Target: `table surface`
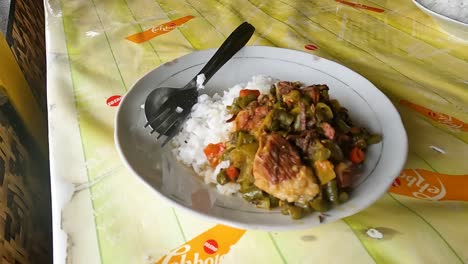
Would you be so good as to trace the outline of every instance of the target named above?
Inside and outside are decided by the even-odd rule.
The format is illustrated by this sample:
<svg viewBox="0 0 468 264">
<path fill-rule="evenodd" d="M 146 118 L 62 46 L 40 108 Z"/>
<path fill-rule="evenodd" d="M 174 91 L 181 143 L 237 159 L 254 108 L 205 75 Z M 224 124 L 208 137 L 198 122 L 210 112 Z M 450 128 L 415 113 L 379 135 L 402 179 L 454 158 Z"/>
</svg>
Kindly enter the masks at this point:
<svg viewBox="0 0 468 264">
<path fill-rule="evenodd" d="M 205 259 L 205 263 L 262 263 L 430 263 L 468 263 L 468 166 L 466 160 L 468 152 L 468 43 L 442 32 L 432 19 L 417 9 L 410 0 L 317 0 L 311 1 L 263 0 L 82 0 L 72 1 L 46 0 L 47 69 L 50 153 L 53 207 L 54 263 L 137 263 L 168 263 L 182 257 L 186 245 L 194 246 L 205 238 L 216 238 L 222 258 Z M 276 46 L 304 51 L 341 63 L 366 77 L 387 95 L 399 110 L 409 137 L 409 156 L 404 171 L 385 195 L 369 208 L 345 219 L 307 230 L 284 232 L 245 231 L 206 222 L 171 207 L 157 198 L 154 192 L 127 171 L 118 157 L 113 140 L 114 117 L 118 102 L 107 99 L 124 95 L 136 80 L 158 65 L 197 50 L 218 47 L 230 32 L 243 21 L 248 21 L 258 29 L 248 45 Z M 375 228 L 384 235 L 382 239 L 374 239 L 365 232 L 370 228 Z"/>
</svg>

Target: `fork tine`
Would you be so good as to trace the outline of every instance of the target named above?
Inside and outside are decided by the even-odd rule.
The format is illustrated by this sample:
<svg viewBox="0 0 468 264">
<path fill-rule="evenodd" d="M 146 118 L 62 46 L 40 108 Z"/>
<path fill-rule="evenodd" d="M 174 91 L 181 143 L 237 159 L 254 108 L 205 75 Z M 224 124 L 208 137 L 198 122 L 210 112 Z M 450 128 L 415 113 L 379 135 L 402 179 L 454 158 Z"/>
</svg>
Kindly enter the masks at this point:
<svg viewBox="0 0 468 264">
<path fill-rule="evenodd" d="M 163 118 L 165 119 L 156 126 L 152 128 L 154 129 L 149 133 L 151 134 L 158 130 L 162 129 L 166 130 L 168 128 L 164 129 L 166 123 L 170 124 L 170 125 L 166 127 L 168 127 L 172 126 L 173 121 L 178 119 L 177 118 L 178 113 L 174 111 L 175 112 L 173 112 L 166 117 L 168 118 Z"/>
<path fill-rule="evenodd" d="M 159 133 L 158 137 L 157 138 L 158 141 L 162 135 L 166 135 L 174 125 L 178 122 L 178 118 L 175 118 L 167 127 L 163 132 Z"/>
<path fill-rule="evenodd" d="M 174 123 L 174 124 L 167 133 L 166 138 L 162 144 L 161 143 L 161 147 L 163 147 L 175 136 L 178 131 L 181 124 L 178 119 L 176 123 Z"/>
<path fill-rule="evenodd" d="M 154 113 L 153 117 L 146 123 L 144 127 L 146 128 L 147 127 L 153 123 L 157 120 L 162 116 L 166 114 L 168 114 L 166 113 L 172 109 L 167 107 L 166 108 L 162 108 L 162 106 L 158 111 Z"/>
</svg>

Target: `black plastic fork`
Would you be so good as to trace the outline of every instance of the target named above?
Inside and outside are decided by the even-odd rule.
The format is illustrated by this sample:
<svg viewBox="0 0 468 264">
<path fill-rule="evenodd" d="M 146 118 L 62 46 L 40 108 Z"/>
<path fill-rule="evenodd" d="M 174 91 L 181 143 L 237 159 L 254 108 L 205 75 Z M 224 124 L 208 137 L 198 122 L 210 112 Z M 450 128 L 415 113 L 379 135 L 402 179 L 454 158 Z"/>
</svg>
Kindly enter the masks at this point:
<svg viewBox="0 0 468 264">
<path fill-rule="evenodd" d="M 202 85 L 207 83 L 212 76 L 246 44 L 254 33 L 255 29 L 251 24 L 244 22 L 233 31 L 199 73 L 186 85 L 182 88 L 178 88 L 162 87 L 154 89 L 148 96 L 145 102 L 144 108 L 147 121 L 144 127 L 150 126 L 152 129 L 150 133 L 158 132 L 158 141 L 164 134 L 166 138 L 162 144 L 163 147 L 174 137 L 190 113 L 193 106 L 197 101 L 198 95 L 197 81 L 197 76 L 201 74 L 205 74 L 205 80 Z"/>
</svg>

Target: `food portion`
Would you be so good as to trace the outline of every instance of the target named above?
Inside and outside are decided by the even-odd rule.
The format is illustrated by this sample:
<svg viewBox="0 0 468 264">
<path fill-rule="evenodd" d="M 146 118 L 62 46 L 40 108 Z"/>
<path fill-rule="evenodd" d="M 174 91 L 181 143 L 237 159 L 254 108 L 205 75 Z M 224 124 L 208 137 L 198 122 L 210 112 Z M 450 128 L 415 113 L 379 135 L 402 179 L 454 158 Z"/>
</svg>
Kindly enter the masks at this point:
<svg viewBox="0 0 468 264">
<path fill-rule="evenodd" d="M 334 204 L 340 204 L 348 199 L 357 170 L 364 161 L 368 146 L 381 141 L 380 136 L 371 134 L 364 128 L 354 125 L 349 116 L 346 108 L 342 107 L 338 101 L 330 98 L 328 86 L 322 84 L 306 86 L 298 82 L 278 81 L 259 76 L 263 85 L 255 85 L 255 79 L 245 87 L 232 89 L 222 98 L 226 107 L 223 113 L 225 117 L 222 124 L 215 122 L 220 127 L 224 127 L 225 134 L 217 140 L 213 138 L 202 146 L 206 166 L 201 171 L 205 171 L 205 182 L 216 182 L 219 192 L 230 194 L 240 194 L 244 199 L 258 207 L 268 209 L 280 207 L 282 213 L 288 214 L 296 220 L 313 211 L 325 212 Z M 185 126 L 182 132 L 186 139 L 177 138 L 176 144 L 179 158 L 185 144 L 189 144 L 190 137 Z M 200 107 L 195 105 L 194 112 Z"/>
<path fill-rule="evenodd" d="M 320 192 L 320 188 L 311 168 L 303 164 L 299 153 L 285 138 L 276 133 L 263 136 L 259 147 L 254 159 L 253 168 L 252 173 L 254 177 L 254 185 L 269 194 L 281 200 L 290 202 L 311 200 Z"/>
</svg>

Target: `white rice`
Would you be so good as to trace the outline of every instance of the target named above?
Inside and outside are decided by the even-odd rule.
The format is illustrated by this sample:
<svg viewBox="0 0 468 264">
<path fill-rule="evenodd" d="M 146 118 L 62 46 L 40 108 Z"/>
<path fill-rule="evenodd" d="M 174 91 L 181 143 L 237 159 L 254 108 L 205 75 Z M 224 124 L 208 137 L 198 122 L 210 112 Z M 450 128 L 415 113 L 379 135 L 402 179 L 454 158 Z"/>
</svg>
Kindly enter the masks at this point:
<svg viewBox="0 0 468 264">
<path fill-rule="evenodd" d="M 212 183 L 217 185 L 217 189 L 220 193 L 228 195 L 235 193 L 239 190 L 239 184 L 233 183 L 222 185 L 217 184 L 216 180 L 216 176 L 221 168 L 225 168 L 229 166 L 229 161 L 221 162 L 214 170 L 210 167 L 203 151 L 206 146 L 211 143 L 217 143 L 227 141 L 229 132 L 232 130 L 233 123 L 225 123 L 232 116 L 226 111 L 226 106 L 231 105 L 234 99 L 239 96 L 240 89 L 257 89 L 263 94 L 269 93 L 271 85 L 278 81 L 270 77 L 259 75 L 252 77 L 251 81 L 246 84 L 239 84 L 223 92 L 223 96 L 216 94 L 211 97 L 205 94 L 199 96 L 197 104 L 193 106 L 191 114 L 179 133 L 172 141 L 174 146 L 173 152 L 176 158 L 185 165 L 192 167 L 197 174 L 203 177 L 206 184 Z"/>
<path fill-rule="evenodd" d="M 196 80 L 197 88 L 199 89 L 203 89 L 205 88 L 204 83 L 206 79 L 206 78 L 204 74 L 200 74 L 198 75 L 197 76 Z"/>
</svg>

